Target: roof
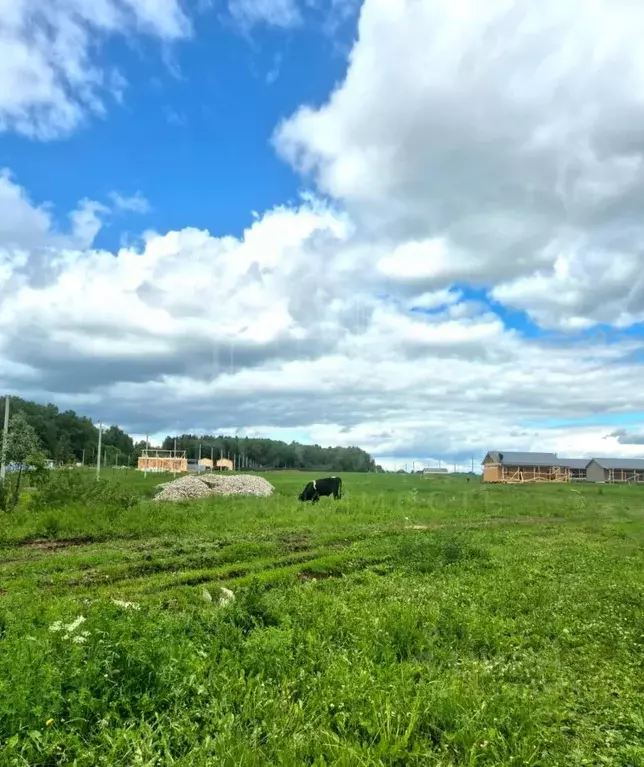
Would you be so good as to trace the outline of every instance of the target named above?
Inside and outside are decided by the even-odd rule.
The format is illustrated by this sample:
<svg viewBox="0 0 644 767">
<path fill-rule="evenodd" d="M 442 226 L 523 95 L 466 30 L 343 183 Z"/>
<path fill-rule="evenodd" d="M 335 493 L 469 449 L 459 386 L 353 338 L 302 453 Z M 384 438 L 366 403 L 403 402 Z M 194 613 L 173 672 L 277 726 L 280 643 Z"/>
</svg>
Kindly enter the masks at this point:
<svg viewBox="0 0 644 767">
<path fill-rule="evenodd" d="M 598 464 L 602 469 L 633 470 L 644 471 L 644 458 L 631 459 L 627 458 L 593 458 L 592 460 Z"/>
<path fill-rule="evenodd" d="M 495 451 L 490 451 L 488 454 L 492 461 L 508 466 L 555 466 L 559 465 L 559 460 L 555 453 L 527 452 Z"/>
<path fill-rule="evenodd" d="M 585 469 L 588 465 L 592 459 L 588 458 L 558 458 L 558 465 L 564 468 L 575 469 Z"/>
</svg>

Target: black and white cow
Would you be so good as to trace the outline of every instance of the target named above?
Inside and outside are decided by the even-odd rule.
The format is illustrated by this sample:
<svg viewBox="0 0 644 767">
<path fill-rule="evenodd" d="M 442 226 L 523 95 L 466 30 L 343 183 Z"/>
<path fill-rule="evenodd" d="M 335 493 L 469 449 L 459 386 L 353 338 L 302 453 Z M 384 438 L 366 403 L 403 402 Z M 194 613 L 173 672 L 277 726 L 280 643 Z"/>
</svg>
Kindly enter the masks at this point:
<svg viewBox="0 0 644 767">
<path fill-rule="evenodd" d="M 298 501 L 312 501 L 312 503 L 318 502 L 321 496 L 328 496 L 332 495 L 335 500 L 341 498 L 342 482 L 341 478 L 337 477 L 329 477 L 309 481 L 298 497 Z"/>
</svg>

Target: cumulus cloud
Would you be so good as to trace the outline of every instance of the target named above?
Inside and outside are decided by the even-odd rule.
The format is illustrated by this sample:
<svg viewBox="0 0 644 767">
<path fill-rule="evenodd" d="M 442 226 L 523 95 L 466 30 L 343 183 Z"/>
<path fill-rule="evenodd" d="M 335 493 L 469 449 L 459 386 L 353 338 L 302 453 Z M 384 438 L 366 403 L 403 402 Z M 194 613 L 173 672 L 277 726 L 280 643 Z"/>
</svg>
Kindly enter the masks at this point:
<svg viewBox="0 0 644 767">
<path fill-rule="evenodd" d="M 644 21 L 644 8 L 637 4 L 548 0 L 541 3 L 465 0 L 460 3 L 365 0 L 346 76 L 322 107 L 303 106 L 277 127 L 274 140 L 280 154 L 302 173 L 308 174 L 321 190 L 344 202 L 364 228 L 393 246 L 378 265 L 385 274 L 424 291 L 462 281 L 493 288 L 496 297 L 550 327 L 577 328 L 599 322 L 617 322 L 624 325 L 641 318 L 644 310 L 643 230 L 638 211 L 644 191 L 642 149 L 633 129 L 644 118 L 644 58 L 636 42 Z"/>
<path fill-rule="evenodd" d="M 391 463 L 443 456 L 463 467 L 489 449 L 538 449 L 573 455 L 638 453 L 637 437 L 602 426 L 560 426 L 561 420 L 644 411 L 638 337 L 583 339 L 575 333 L 599 323 L 625 329 L 644 318 L 639 198 L 644 188 L 640 145 L 632 127 L 640 118 L 644 61 L 635 42 L 644 12 L 632 4 L 526 3 L 365 0 L 346 77 L 321 107 L 302 107 L 278 127 L 274 139 L 280 154 L 311 179 L 315 189 L 294 206 L 278 206 L 259 215 L 240 237 L 220 236 L 195 228 L 145 233 L 138 245 L 107 253 L 94 245 L 101 222 L 115 210 L 144 211 L 144 197 L 113 194 L 109 203 L 81 199 L 62 230 L 50 205 L 34 201 L 8 172 L 0 176 L 0 276 L 0 388 L 74 407 L 139 434 L 242 430 L 332 444 L 358 444 Z M 541 329 L 566 330 L 570 338 L 526 337 L 508 325 L 503 309 L 524 309 Z M 287 28 L 288 4 L 238 3 L 252 23 L 282 7 L 272 24 Z M 130 14 L 173 7 L 170 3 L 131 1 Z M 105 0 L 93 10 L 111 31 L 112 0 Z M 178 23 L 155 31 L 168 38 L 184 32 Z"/>
<path fill-rule="evenodd" d="M 102 114 L 104 110 L 104 95 L 111 93 L 117 100 L 121 96 L 126 81 L 117 69 L 104 67 L 95 48 L 101 37 L 119 35 L 148 35 L 168 42 L 190 35 L 191 27 L 177 0 L 50 0 L 44 3 L 37 0 L 0 0 L 0 131 L 14 130 L 29 137 L 51 138 L 67 134 L 79 124 L 88 113 Z"/>
<path fill-rule="evenodd" d="M 422 309 L 372 292 L 359 233 L 345 214 L 309 195 L 296 207 L 278 207 L 258 217 L 240 238 L 215 236 L 198 229 L 146 235 L 140 247 L 112 253 L 78 245 L 78 216 L 65 234 L 55 229 L 50 218 L 8 177 L 3 178 L 4 192 L 27 222 L 38 222 L 40 236 L 26 259 L 23 250 L 3 249 L 4 266 L 11 273 L 0 289 L 0 388 L 74 407 L 138 433 L 252 429 L 274 437 L 291 431 L 325 444 L 357 444 L 395 463 L 405 456 L 445 456 L 464 465 L 502 439 L 501 449 L 560 446 L 585 451 L 599 440 L 600 428 L 563 430 L 521 425 L 603 412 L 609 390 L 612 410 L 644 409 L 644 397 L 637 394 L 641 368 L 630 358 L 637 345 L 633 340 L 611 344 L 591 342 L 563 347 L 525 339 L 505 326 L 495 313 L 454 290 L 422 295 Z M 615 451 L 629 454 L 633 448 L 614 439 Z M 32 269 L 36 254 L 40 269 Z"/>
<path fill-rule="evenodd" d="M 640 431 L 633 431 L 625 429 L 619 429 L 609 434 L 608 438 L 616 440 L 619 445 L 630 445 L 639 446 L 644 445 L 644 434 Z"/>
</svg>

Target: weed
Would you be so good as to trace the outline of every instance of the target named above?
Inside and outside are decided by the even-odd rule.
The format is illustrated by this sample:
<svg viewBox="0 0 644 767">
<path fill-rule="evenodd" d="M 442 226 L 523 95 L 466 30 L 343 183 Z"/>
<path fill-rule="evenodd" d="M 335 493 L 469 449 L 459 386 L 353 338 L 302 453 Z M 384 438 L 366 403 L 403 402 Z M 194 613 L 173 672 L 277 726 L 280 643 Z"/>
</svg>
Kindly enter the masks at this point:
<svg viewBox="0 0 644 767">
<path fill-rule="evenodd" d="M 90 472 L 55 472 L 10 514 L 0 515 L 0 752 L 2 765 L 107 764 L 245 765 L 360 765 L 468 767 L 565 767 L 576 764 L 643 765 L 644 709 L 641 693 L 642 615 L 644 611 L 644 528 L 641 487 L 472 487 L 454 477 L 420 482 L 417 477 L 369 475 L 343 476 L 350 493 L 342 502 L 307 506 L 293 501 L 306 476 L 292 471 L 268 476 L 278 489 L 272 498 L 215 498 L 160 507 L 146 500 L 163 477 L 123 471 L 97 482 Z M 221 601 L 218 587 L 225 585 L 234 594 Z"/>
</svg>

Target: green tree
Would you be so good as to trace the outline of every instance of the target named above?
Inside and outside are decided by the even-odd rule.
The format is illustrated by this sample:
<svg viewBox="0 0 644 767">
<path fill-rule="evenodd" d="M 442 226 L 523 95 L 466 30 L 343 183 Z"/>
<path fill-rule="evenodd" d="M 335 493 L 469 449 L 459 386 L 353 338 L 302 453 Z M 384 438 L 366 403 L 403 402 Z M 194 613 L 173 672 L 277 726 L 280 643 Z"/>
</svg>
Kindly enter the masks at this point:
<svg viewBox="0 0 644 767">
<path fill-rule="evenodd" d="M 70 436 L 67 432 L 64 432 L 57 441 L 56 452 L 56 460 L 64 464 L 70 463 L 74 458 L 74 454 L 72 448 Z"/>
<path fill-rule="evenodd" d="M 31 460 L 40 461 L 40 441 L 34 428 L 30 425 L 22 412 L 17 412 L 10 418 L 6 452 L 6 460 L 8 465 L 17 465 L 18 469 L 13 482 L 12 492 L 8 489 L 6 477 L 0 495 L 0 500 L 5 511 L 16 507 L 18 502 L 22 475 L 24 468 Z"/>
</svg>

